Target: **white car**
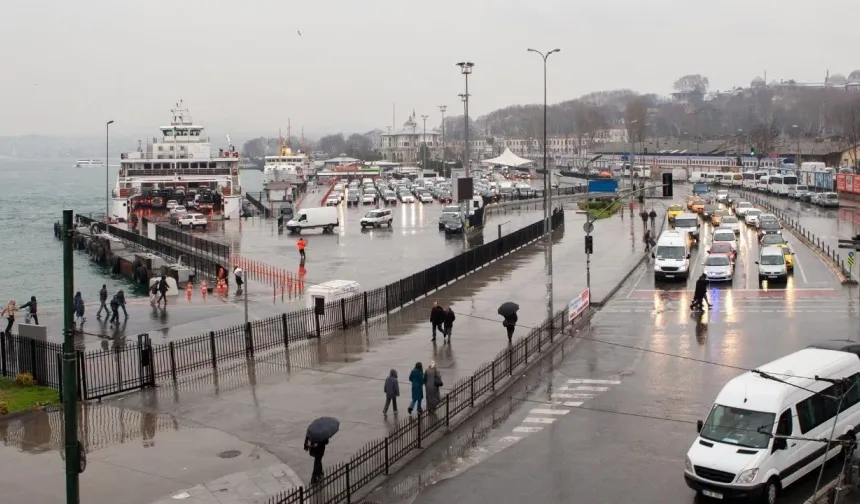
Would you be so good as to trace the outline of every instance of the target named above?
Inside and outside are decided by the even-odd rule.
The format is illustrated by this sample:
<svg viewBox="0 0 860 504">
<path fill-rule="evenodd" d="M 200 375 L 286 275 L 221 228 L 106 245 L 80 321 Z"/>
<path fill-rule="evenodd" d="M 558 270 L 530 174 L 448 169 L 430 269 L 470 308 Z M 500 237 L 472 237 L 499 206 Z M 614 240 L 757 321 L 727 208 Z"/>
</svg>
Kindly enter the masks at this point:
<svg viewBox="0 0 860 504">
<path fill-rule="evenodd" d="M 733 231 L 736 235 L 740 233 L 740 222 L 738 218 L 734 216 L 723 216 L 717 229 L 729 229 Z"/>
<path fill-rule="evenodd" d="M 758 222 L 759 216 L 763 213 L 761 210 L 753 208 L 746 211 L 744 215 L 744 220 L 747 225 L 755 226 Z"/>
<path fill-rule="evenodd" d="M 716 194 L 716 198 L 718 202 L 725 202 L 728 198 L 728 191 L 726 190 L 718 190 Z"/>
<path fill-rule="evenodd" d="M 166 209 L 170 210 L 178 206 L 178 202 L 175 200 L 168 200 L 165 205 Z"/>
<path fill-rule="evenodd" d="M 415 203 L 415 199 L 413 195 L 405 192 L 400 194 L 400 198 L 402 203 Z"/>
<path fill-rule="evenodd" d="M 391 227 L 393 219 L 392 210 L 388 209 L 379 209 L 375 210 L 372 210 L 363 217 L 360 222 L 362 229 L 369 227 L 377 228 L 383 225 Z"/>
<path fill-rule="evenodd" d="M 737 251 L 738 245 L 737 238 L 734 232 L 729 229 L 725 229 L 717 228 L 714 232 L 712 238 L 712 243 L 719 243 L 724 242 L 728 243 L 732 246 L 735 251 Z"/>
<path fill-rule="evenodd" d="M 326 200 L 325 205 L 328 206 L 335 206 L 340 205 L 341 201 L 339 196 L 331 195 Z"/>
<path fill-rule="evenodd" d="M 703 271 L 708 281 L 726 281 L 730 282 L 733 278 L 733 268 L 731 258 L 726 254 L 709 254 L 705 261 Z"/>
<path fill-rule="evenodd" d="M 178 205 L 170 209 L 170 213 L 174 215 L 179 215 L 184 214 L 188 211 L 187 210 L 184 206 Z"/>
<path fill-rule="evenodd" d="M 752 203 L 746 201 L 742 201 L 737 203 L 735 207 L 735 214 L 739 217 L 743 218 L 748 211 L 755 208 Z"/>
<path fill-rule="evenodd" d="M 421 192 L 420 195 L 420 199 L 421 203 L 426 204 L 431 203 L 433 202 L 433 198 L 430 192 Z"/>
<path fill-rule="evenodd" d="M 206 218 L 203 214 L 195 213 L 188 213 L 181 216 L 178 221 L 180 227 L 187 227 L 192 229 L 197 228 L 204 228 L 204 229 L 208 226 L 208 222 Z"/>
<path fill-rule="evenodd" d="M 362 204 L 365 205 L 371 205 L 376 203 L 376 194 L 372 193 L 364 193 L 362 197 Z"/>
</svg>

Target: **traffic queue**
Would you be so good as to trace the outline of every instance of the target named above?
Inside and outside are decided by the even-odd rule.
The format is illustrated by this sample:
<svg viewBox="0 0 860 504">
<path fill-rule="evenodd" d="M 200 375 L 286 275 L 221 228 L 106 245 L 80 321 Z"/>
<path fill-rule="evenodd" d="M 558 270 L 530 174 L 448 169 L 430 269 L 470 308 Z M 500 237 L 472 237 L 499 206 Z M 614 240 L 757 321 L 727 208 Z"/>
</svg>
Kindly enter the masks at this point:
<svg viewBox="0 0 860 504">
<path fill-rule="evenodd" d="M 667 207 L 667 216 L 670 229 L 660 235 L 652 252 L 655 281 L 687 280 L 692 273 L 692 248 L 698 248 L 703 259 L 703 273 L 708 282 L 720 282 L 731 285 L 741 250 L 740 241 L 752 235 L 742 235 L 743 228 L 755 231 L 756 245 L 744 247 L 748 259 L 755 262 L 760 287 L 763 284 L 786 283 L 794 268 L 794 255 L 783 234 L 783 228 L 776 215 L 763 212 L 751 203 L 730 195 L 725 189 L 687 197 L 686 203 L 673 203 Z M 703 243 L 707 250 L 700 249 Z"/>
</svg>

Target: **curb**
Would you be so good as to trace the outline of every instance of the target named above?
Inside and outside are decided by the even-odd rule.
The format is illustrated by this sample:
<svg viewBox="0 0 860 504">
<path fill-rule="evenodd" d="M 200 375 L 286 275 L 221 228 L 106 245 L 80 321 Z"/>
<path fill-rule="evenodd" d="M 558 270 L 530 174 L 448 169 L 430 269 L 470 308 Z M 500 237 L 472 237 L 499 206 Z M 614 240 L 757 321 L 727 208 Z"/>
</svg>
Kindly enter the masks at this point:
<svg viewBox="0 0 860 504">
<path fill-rule="evenodd" d="M 558 334 L 557 338 L 538 354 L 535 359 L 527 363 L 522 369 L 518 369 L 513 376 L 484 399 L 478 402 L 458 419 L 452 422 L 448 428 L 433 434 L 434 439 L 424 444 L 423 448 L 406 457 L 397 463 L 397 467 L 386 476 L 381 476 L 379 482 L 369 487 L 366 491 L 358 492 L 353 501 L 365 504 L 374 504 L 374 502 L 365 500 L 380 488 L 393 476 L 397 474 L 417 458 L 426 453 L 433 447 L 444 440 L 461 426 L 483 411 L 492 403 L 503 396 L 510 388 L 519 383 L 520 378 L 532 371 L 535 367 L 544 362 L 546 358 L 551 358 L 557 348 L 570 338 L 575 346 L 580 340 L 575 337 L 574 333 L 591 320 L 595 313 L 594 309 L 589 309 L 567 328 Z"/>
</svg>

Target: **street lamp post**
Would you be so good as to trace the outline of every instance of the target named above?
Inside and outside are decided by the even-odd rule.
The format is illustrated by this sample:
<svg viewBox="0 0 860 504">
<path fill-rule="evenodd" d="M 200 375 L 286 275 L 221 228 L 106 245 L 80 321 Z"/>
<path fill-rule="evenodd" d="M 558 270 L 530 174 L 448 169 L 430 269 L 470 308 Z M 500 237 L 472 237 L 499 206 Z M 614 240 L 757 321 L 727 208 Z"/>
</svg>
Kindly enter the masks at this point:
<svg viewBox="0 0 860 504">
<path fill-rule="evenodd" d="M 106 150 L 105 163 L 106 177 L 105 181 L 106 187 L 106 202 L 105 200 L 106 210 L 105 214 L 106 218 L 106 224 L 110 224 L 110 213 L 109 206 L 110 208 L 109 185 L 109 137 L 110 125 L 114 123 L 114 120 L 110 120 L 106 122 Z"/>
<path fill-rule="evenodd" d="M 459 94 L 464 106 L 464 115 L 466 118 L 466 124 L 465 143 L 463 151 L 463 165 L 467 177 L 469 173 L 468 162 L 468 115 L 468 94 Z M 468 219 L 469 212 L 468 203 L 457 201 L 457 204 L 460 208 L 461 213 Z M 453 174 L 452 176 L 452 185 L 456 185 L 457 181 L 453 179 Z"/>
<path fill-rule="evenodd" d="M 461 72 L 465 77 L 465 94 L 460 96 L 464 96 L 465 110 L 464 115 L 465 125 L 464 130 L 465 148 L 464 163 L 465 173 L 467 178 L 471 176 L 470 167 L 470 155 L 469 132 L 469 115 L 468 102 L 469 98 L 468 83 L 468 77 L 472 72 L 474 65 L 472 62 L 460 62 L 455 65 L 460 66 Z"/>
<path fill-rule="evenodd" d="M 560 49 L 554 49 L 544 53 L 534 49 L 527 49 L 528 52 L 533 52 L 539 55 L 543 61 L 543 84 L 544 98 L 543 131 L 543 157 L 544 179 L 544 193 L 543 197 L 544 211 L 544 224 L 545 246 L 547 305 L 548 318 L 550 325 L 550 330 L 552 330 L 552 322 L 554 313 L 553 302 L 553 271 L 551 213 L 551 204 L 549 179 L 550 175 L 547 163 L 547 71 L 547 60 L 550 55 L 554 53 L 560 52 Z"/>
<path fill-rule="evenodd" d="M 444 116 L 447 106 L 443 105 L 438 106 L 441 113 L 442 119 L 442 123 L 441 132 L 442 136 L 441 140 L 442 148 L 441 158 L 442 162 L 442 173 L 439 175 L 445 176 L 445 129 Z"/>
<path fill-rule="evenodd" d="M 427 153 L 426 140 L 426 122 L 429 116 L 427 115 L 422 115 L 423 124 L 422 143 L 422 179 L 423 177 L 423 170 L 426 170 L 427 166 L 426 151 Z"/>
</svg>

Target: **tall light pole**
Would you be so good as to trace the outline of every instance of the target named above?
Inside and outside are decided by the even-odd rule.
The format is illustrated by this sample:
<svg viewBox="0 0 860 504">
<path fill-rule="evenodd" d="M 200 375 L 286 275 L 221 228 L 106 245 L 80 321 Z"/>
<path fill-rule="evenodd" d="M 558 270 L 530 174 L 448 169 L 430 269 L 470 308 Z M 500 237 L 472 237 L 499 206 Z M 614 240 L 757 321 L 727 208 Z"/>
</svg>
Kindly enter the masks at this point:
<svg viewBox="0 0 860 504">
<path fill-rule="evenodd" d="M 423 121 L 422 146 L 422 179 L 423 177 L 423 171 L 426 170 L 427 165 L 426 154 L 427 150 L 426 143 L 426 122 L 429 116 L 427 115 L 422 115 L 421 117 Z"/>
<path fill-rule="evenodd" d="M 547 163 L 547 145 L 548 141 L 547 130 L 547 60 L 550 55 L 561 51 L 557 48 L 545 53 L 534 49 L 529 49 L 526 51 L 536 53 L 543 59 L 543 81 L 544 101 L 543 134 L 543 157 L 544 179 L 544 224 L 545 246 L 547 311 L 551 332 L 554 313 L 553 300 L 553 271 L 551 213 L 550 209 L 551 205 L 550 190 L 549 180 L 550 176 Z"/>
<path fill-rule="evenodd" d="M 441 141 L 442 145 L 442 151 L 441 155 L 442 165 L 442 171 L 441 176 L 445 176 L 445 131 L 444 116 L 447 106 L 443 105 L 438 106 L 442 116 L 442 130 L 441 128 L 442 137 Z"/>
<path fill-rule="evenodd" d="M 460 66 L 461 72 L 465 77 L 465 94 L 460 96 L 464 96 L 465 110 L 464 115 L 465 123 L 464 134 L 465 144 L 464 165 L 465 173 L 467 178 L 471 176 L 470 165 L 469 123 L 469 113 L 468 102 L 469 98 L 468 85 L 468 77 L 472 72 L 474 65 L 472 62 L 460 62 L 455 65 Z"/>
<path fill-rule="evenodd" d="M 106 187 L 106 202 L 105 200 L 106 210 L 105 214 L 106 218 L 106 224 L 110 224 L 110 212 L 109 208 L 110 204 L 109 189 L 109 137 L 110 125 L 114 123 L 114 120 L 110 120 L 106 122 L 106 150 L 105 163 L 106 177 L 105 181 Z"/>
</svg>

